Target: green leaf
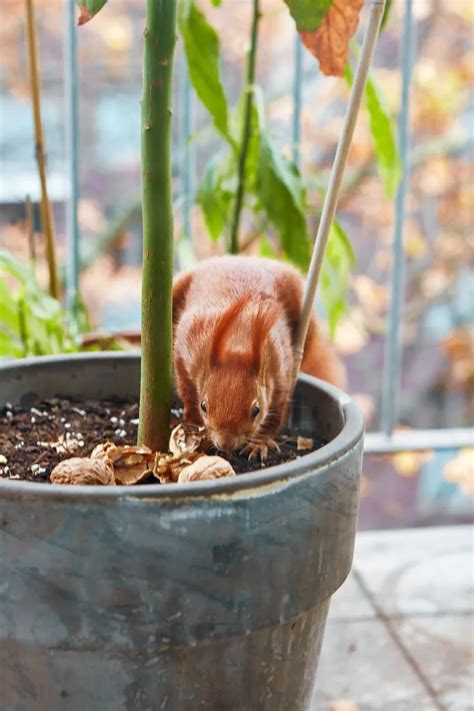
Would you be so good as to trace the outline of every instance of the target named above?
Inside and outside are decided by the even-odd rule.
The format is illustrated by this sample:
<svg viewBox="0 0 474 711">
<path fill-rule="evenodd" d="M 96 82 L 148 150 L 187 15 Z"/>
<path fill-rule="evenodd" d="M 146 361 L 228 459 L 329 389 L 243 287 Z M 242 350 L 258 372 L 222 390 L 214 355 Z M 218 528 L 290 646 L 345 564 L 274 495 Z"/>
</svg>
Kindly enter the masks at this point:
<svg viewBox="0 0 474 711">
<path fill-rule="evenodd" d="M 379 174 L 386 194 L 389 199 L 393 198 L 401 179 L 401 161 L 396 139 L 394 123 L 384 105 L 384 99 L 381 91 L 377 88 L 374 78 L 369 75 L 365 91 L 365 102 L 369 115 L 370 132 L 372 136 Z M 348 63 L 345 70 L 345 76 L 350 86 L 353 80 L 352 70 Z"/>
<path fill-rule="evenodd" d="M 318 29 L 331 6 L 333 0 L 284 0 L 289 7 L 290 13 L 294 20 L 298 31 L 313 31 Z"/>
<path fill-rule="evenodd" d="M 80 12 L 78 22 L 79 25 L 82 25 L 86 23 L 100 11 L 105 4 L 106 4 L 107 0 L 75 0 Z"/>
<path fill-rule="evenodd" d="M 271 259 L 277 259 L 278 257 L 276 252 L 267 235 L 263 234 L 261 237 L 259 243 L 259 252 L 260 256 Z"/>
<path fill-rule="evenodd" d="M 323 261 L 320 279 L 320 290 L 322 302 L 326 313 L 331 337 L 334 337 L 339 320 L 345 312 L 346 307 L 350 273 L 355 263 L 355 256 L 349 238 L 339 223 L 335 220 L 332 225 Z"/>
<path fill-rule="evenodd" d="M 214 7 L 218 7 L 222 4 L 222 0 L 211 0 L 211 2 Z"/>
<path fill-rule="evenodd" d="M 384 11 L 381 22 L 380 31 L 381 34 L 385 29 L 389 19 L 392 7 L 392 0 L 385 0 L 385 4 Z"/>
<path fill-rule="evenodd" d="M 20 340 L 17 336 L 13 334 L 3 330 L 0 325 L 0 356 L 5 357 L 12 357 L 19 358 L 24 354 L 22 345 Z"/>
<path fill-rule="evenodd" d="M 263 130 L 260 136 L 260 147 L 256 186 L 257 196 L 263 207 L 269 220 L 277 230 L 282 247 L 286 255 L 297 265 L 302 268 L 306 268 L 308 264 L 310 243 L 305 215 L 305 194 L 304 187 L 296 167 L 285 158 L 273 143 L 267 131 Z"/>
<path fill-rule="evenodd" d="M 178 25 L 183 38 L 190 80 L 199 98 L 210 114 L 216 128 L 226 140 L 232 143 L 229 133 L 228 122 L 228 110 L 226 98 L 220 76 L 219 38 L 215 30 L 207 21 L 204 15 L 193 0 L 181 0 L 178 6 Z"/>
<path fill-rule="evenodd" d="M 30 355 L 45 355 L 78 350 L 78 340 L 74 335 L 66 313 L 63 309 L 60 302 L 54 299 L 35 282 L 29 267 L 6 250 L 0 249 L 0 270 L 14 278 L 18 284 L 15 292 L 8 288 L 8 284 L 0 277 L 0 330 L 2 334 L 2 344 L 6 354 L 19 356 Z"/>
<path fill-rule="evenodd" d="M 0 269 L 6 272 L 17 279 L 22 283 L 27 283 L 32 277 L 31 272 L 27 266 L 20 260 L 7 250 L 4 249 L 0 249 Z"/>
<path fill-rule="evenodd" d="M 206 226 L 213 241 L 217 241 L 221 236 L 228 221 L 233 194 L 230 190 L 226 188 L 226 177 L 223 168 L 222 161 L 215 157 L 210 159 L 205 168 L 203 178 L 197 194 L 197 200 L 202 209 Z"/>
<path fill-rule="evenodd" d="M 19 332 L 18 304 L 12 292 L 8 287 L 4 280 L 0 278 L 0 328 L 6 327 L 15 334 Z"/>
</svg>

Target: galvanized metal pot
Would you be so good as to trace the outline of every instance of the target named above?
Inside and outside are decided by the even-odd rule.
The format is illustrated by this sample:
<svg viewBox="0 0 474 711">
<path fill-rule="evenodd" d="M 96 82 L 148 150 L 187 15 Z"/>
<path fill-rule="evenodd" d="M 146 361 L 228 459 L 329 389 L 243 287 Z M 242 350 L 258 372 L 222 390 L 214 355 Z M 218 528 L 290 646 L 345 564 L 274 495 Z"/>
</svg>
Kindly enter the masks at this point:
<svg viewBox="0 0 474 711">
<path fill-rule="evenodd" d="M 313 378 L 300 378 L 293 413 L 295 424 L 307 431 L 320 433 L 331 440 L 327 446 L 292 463 L 231 479 L 182 485 L 126 487 L 74 487 L 1 481 L 0 492 L 0 706 L 7 711 L 86 711 L 153 710 L 269 711 L 309 709 L 330 598 L 345 579 L 351 566 L 356 525 L 364 422 L 358 410 L 345 394 Z M 102 354 L 32 360 L 0 366 L 0 402 L 33 404 L 35 400 L 63 394 L 82 398 L 125 397 L 138 394 L 140 360 L 135 356 Z"/>
</svg>

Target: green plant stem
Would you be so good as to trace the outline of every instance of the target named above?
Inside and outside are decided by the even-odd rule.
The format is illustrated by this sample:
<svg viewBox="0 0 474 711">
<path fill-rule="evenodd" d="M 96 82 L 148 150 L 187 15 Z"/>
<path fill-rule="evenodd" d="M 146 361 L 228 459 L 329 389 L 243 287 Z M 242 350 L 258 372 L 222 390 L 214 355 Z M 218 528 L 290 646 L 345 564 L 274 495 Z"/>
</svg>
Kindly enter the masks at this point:
<svg viewBox="0 0 474 711">
<path fill-rule="evenodd" d="M 141 386 L 138 443 L 156 451 L 168 451 L 170 413 L 172 394 L 172 301 L 173 233 L 172 191 L 170 152 L 172 111 L 172 76 L 174 50 L 176 39 L 176 0 L 147 0 L 146 23 L 144 34 L 144 54 L 143 91 L 141 111 L 141 146 L 143 233 L 142 322 Z"/>
<path fill-rule="evenodd" d="M 255 78 L 256 64 L 256 57 L 258 33 L 258 23 L 261 15 L 260 11 L 259 0 L 253 0 L 253 12 L 251 32 L 251 39 L 246 72 L 245 99 L 245 107 L 239 156 L 238 161 L 238 183 L 233 217 L 232 221 L 230 241 L 230 251 L 233 255 L 239 253 L 238 235 L 245 188 L 245 169 L 250 140 L 252 107 Z"/>
</svg>

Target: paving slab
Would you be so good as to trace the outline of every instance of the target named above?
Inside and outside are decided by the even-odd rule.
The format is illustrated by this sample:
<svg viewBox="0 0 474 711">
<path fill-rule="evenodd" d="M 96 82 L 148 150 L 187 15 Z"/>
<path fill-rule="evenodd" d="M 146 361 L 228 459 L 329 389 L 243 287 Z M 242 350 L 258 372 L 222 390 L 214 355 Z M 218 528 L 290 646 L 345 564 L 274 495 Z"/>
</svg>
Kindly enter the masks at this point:
<svg viewBox="0 0 474 711">
<path fill-rule="evenodd" d="M 448 711 L 474 711 L 474 632 L 472 615 L 447 616 L 430 616 L 412 617 L 397 621 L 397 632 L 402 642 L 421 670 L 427 682 L 433 690 L 441 706 Z"/>
<path fill-rule="evenodd" d="M 311 711 L 327 711 L 336 700 L 345 699 L 352 701 L 360 711 L 439 711 L 418 677 L 391 638 L 383 623 L 378 620 L 354 622 L 343 621 L 335 622 L 329 621 L 326 630 Z"/>
<path fill-rule="evenodd" d="M 353 569 L 359 576 L 378 607 L 388 616 L 396 615 L 451 613 L 469 613 L 473 611 L 474 591 L 474 570 L 473 566 L 474 526 L 443 527 L 364 533 L 358 535 Z"/>
<path fill-rule="evenodd" d="M 337 700 L 349 700 L 358 711 L 474 711 L 474 632 L 473 611 L 474 589 L 474 526 L 456 526 L 366 533 L 358 534 L 353 570 L 347 581 L 333 598 L 319 668 L 316 689 L 311 711 L 328 711 Z"/>
</svg>

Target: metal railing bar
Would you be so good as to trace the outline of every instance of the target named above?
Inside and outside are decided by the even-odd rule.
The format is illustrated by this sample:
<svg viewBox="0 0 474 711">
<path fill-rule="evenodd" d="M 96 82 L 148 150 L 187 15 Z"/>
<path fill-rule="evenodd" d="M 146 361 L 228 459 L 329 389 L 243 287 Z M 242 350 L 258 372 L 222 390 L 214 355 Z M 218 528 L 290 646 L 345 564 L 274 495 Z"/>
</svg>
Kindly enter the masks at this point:
<svg viewBox="0 0 474 711">
<path fill-rule="evenodd" d="M 75 0 L 65 0 L 65 30 L 64 53 L 64 82 L 66 119 L 65 124 L 67 164 L 70 191 L 66 209 L 67 259 L 66 282 L 66 289 L 67 307 L 74 315 L 78 304 L 79 248 L 78 203 L 79 197 L 79 153 L 78 98 L 77 42 L 76 17 L 76 5 Z"/>
<path fill-rule="evenodd" d="M 402 75 L 402 99 L 399 123 L 399 140 L 402 165 L 402 178 L 397 193 L 393 253 L 394 261 L 391 274 L 391 293 L 387 332 L 385 342 L 385 348 L 382 399 L 382 415 L 381 419 L 382 429 L 386 434 L 391 434 L 396 424 L 399 413 L 399 405 L 403 346 L 402 339 L 402 321 L 405 287 L 405 259 L 403 243 L 403 237 L 406 208 L 406 200 L 410 176 L 409 132 L 410 88 L 412 75 L 414 30 L 413 19 L 413 0 L 406 0 L 403 31 L 403 39 L 401 47 Z"/>
<path fill-rule="evenodd" d="M 364 450 L 365 454 L 386 453 L 393 453 L 407 451 L 438 450 L 470 448 L 474 447 L 474 428 L 451 428 L 449 429 L 419 429 L 394 431 L 390 436 L 383 432 L 366 433 L 365 437 Z"/>
</svg>

